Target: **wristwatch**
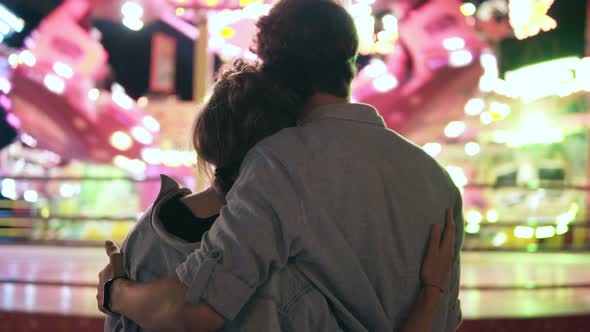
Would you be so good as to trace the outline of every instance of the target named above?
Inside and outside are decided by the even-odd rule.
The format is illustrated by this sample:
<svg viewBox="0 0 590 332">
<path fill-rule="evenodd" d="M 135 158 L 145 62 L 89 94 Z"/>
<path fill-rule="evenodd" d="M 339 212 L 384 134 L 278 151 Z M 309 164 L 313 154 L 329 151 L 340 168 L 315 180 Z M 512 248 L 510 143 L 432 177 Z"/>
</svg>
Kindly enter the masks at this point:
<svg viewBox="0 0 590 332">
<path fill-rule="evenodd" d="M 113 283 L 118 279 L 128 279 L 124 276 L 117 276 L 110 279 L 104 283 L 103 292 L 103 308 L 110 314 L 114 316 L 119 316 L 119 314 L 112 311 L 110 307 L 111 297 L 111 291 Z"/>
</svg>

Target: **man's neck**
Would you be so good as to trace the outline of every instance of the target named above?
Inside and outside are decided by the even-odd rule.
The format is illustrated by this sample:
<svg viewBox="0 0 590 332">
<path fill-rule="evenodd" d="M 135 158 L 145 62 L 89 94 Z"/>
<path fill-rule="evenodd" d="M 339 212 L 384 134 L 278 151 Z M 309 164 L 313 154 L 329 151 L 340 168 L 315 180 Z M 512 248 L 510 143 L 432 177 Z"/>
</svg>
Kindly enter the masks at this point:
<svg viewBox="0 0 590 332">
<path fill-rule="evenodd" d="M 348 98 L 339 97 L 334 95 L 328 94 L 319 93 L 312 96 L 308 102 L 303 106 L 302 117 L 312 112 L 319 107 L 327 105 L 338 104 L 342 104 L 349 103 Z"/>
</svg>

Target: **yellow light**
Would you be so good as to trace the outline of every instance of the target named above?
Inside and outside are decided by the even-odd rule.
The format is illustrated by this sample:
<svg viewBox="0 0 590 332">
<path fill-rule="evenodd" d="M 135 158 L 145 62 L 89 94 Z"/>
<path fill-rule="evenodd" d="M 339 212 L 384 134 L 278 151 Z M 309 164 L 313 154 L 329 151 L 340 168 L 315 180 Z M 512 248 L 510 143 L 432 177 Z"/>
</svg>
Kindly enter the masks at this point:
<svg viewBox="0 0 590 332">
<path fill-rule="evenodd" d="M 206 0 L 206 5 L 209 6 L 214 6 L 218 4 L 219 2 L 219 0 Z"/>
<path fill-rule="evenodd" d="M 480 224 L 483 218 L 483 217 L 481 213 L 475 210 L 471 210 L 467 213 L 466 218 L 467 222 L 470 223 Z"/>
<path fill-rule="evenodd" d="M 553 237 L 555 234 L 555 228 L 552 226 L 541 226 L 543 227 L 538 227 L 536 230 L 536 238 L 538 238 L 540 239 Z"/>
<path fill-rule="evenodd" d="M 465 16 L 473 16 L 476 12 L 477 8 L 476 7 L 473 3 L 468 2 L 461 4 L 460 9 L 461 13 Z"/>
<path fill-rule="evenodd" d="M 183 16 L 185 13 L 185 9 L 181 7 L 180 7 L 176 9 L 176 15 L 179 16 Z"/>
<path fill-rule="evenodd" d="M 474 234 L 479 232 L 480 230 L 480 225 L 476 223 L 468 223 L 465 227 L 465 232 L 470 234 Z"/>
<path fill-rule="evenodd" d="M 224 27 L 220 32 L 222 37 L 228 39 L 226 38 L 230 38 L 235 35 L 235 30 L 232 28 L 228 27 Z"/>
<path fill-rule="evenodd" d="M 490 105 L 491 114 L 494 119 L 503 119 L 509 115 L 511 111 L 509 105 L 497 102 L 492 102 Z"/>
<path fill-rule="evenodd" d="M 498 211 L 494 209 L 489 209 L 486 215 L 487 222 L 494 223 L 498 221 L 499 219 L 499 215 Z"/>
<path fill-rule="evenodd" d="M 514 229 L 514 236 L 518 238 L 525 238 L 529 239 L 533 237 L 535 234 L 535 229 L 531 227 L 525 226 L 516 226 Z"/>
<path fill-rule="evenodd" d="M 110 140 L 110 144 L 115 148 L 121 151 L 125 151 L 130 149 L 133 144 L 133 141 L 131 137 L 127 134 L 121 131 L 116 131 L 111 135 Z"/>
<path fill-rule="evenodd" d="M 47 219 L 45 218 L 49 218 L 50 214 L 49 208 L 45 207 L 41 209 L 41 217 Z"/>
</svg>

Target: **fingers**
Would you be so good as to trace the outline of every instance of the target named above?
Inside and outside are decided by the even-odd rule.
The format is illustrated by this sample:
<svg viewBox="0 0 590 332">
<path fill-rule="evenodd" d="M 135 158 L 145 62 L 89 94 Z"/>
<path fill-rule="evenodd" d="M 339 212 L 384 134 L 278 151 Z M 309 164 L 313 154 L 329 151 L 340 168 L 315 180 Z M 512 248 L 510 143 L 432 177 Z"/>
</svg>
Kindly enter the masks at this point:
<svg viewBox="0 0 590 332">
<path fill-rule="evenodd" d="M 443 239 L 441 244 L 441 248 L 445 249 L 450 250 L 454 249 L 455 245 L 455 227 L 453 214 L 451 210 L 447 208 L 446 213 L 447 217 L 446 218 L 446 225 L 444 234 Z"/>
<path fill-rule="evenodd" d="M 114 254 L 120 252 L 119 248 L 116 244 L 111 241 L 106 240 L 104 244 L 105 250 L 107 255 L 110 257 Z"/>
<path fill-rule="evenodd" d="M 442 225 L 440 224 L 434 224 L 431 229 L 431 233 L 429 245 L 429 253 L 433 253 L 439 249 L 440 245 L 442 230 Z"/>
</svg>

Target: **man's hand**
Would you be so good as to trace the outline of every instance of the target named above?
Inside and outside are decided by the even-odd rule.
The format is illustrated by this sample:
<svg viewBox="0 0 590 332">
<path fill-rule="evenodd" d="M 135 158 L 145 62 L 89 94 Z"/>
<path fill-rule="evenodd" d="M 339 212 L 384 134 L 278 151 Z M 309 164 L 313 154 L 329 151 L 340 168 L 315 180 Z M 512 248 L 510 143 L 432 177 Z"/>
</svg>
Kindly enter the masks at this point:
<svg viewBox="0 0 590 332">
<path fill-rule="evenodd" d="M 109 258 L 109 263 L 99 273 L 99 280 L 97 286 L 97 294 L 96 296 L 98 309 L 102 312 L 106 314 L 111 314 L 104 309 L 103 305 L 104 287 L 104 283 L 109 280 L 115 277 L 125 275 L 123 265 L 123 258 L 119 248 L 116 244 L 110 241 L 105 241 L 105 251 Z"/>
</svg>

